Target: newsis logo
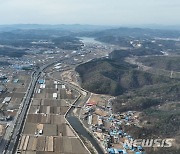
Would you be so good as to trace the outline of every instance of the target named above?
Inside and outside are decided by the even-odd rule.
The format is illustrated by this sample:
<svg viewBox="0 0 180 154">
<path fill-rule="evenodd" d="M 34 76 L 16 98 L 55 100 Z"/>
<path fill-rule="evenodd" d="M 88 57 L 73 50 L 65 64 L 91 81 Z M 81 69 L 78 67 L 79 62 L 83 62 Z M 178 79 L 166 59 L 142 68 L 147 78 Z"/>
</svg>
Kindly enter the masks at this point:
<svg viewBox="0 0 180 154">
<path fill-rule="evenodd" d="M 167 147 L 172 147 L 172 143 L 174 139 L 137 139 L 133 140 L 125 140 L 125 144 L 126 144 L 130 147 L 135 146 L 133 147 L 141 146 L 145 148 L 150 147 L 164 147 L 169 148 Z"/>
</svg>

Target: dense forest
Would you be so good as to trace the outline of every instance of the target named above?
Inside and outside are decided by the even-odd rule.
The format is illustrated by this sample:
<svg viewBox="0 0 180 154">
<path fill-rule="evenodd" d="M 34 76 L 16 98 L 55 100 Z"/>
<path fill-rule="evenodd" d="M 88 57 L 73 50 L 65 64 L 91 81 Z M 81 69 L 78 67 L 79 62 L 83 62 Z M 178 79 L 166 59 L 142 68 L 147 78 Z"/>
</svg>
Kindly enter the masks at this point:
<svg viewBox="0 0 180 154">
<path fill-rule="evenodd" d="M 156 57 L 158 56 L 155 56 L 151 57 L 143 57 L 142 59 L 142 57 L 138 59 L 138 61 L 143 63 L 145 65 L 152 67 L 154 67 L 167 70 L 180 71 L 180 57 L 178 57 L 172 56 L 174 57 L 166 56 L 162 56 L 162 57 L 160 56 Z"/>
<path fill-rule="evenodd" d="M 102 60 L 95 60 L 81 65 L 76 68 L 76 70 L 80 75 L 82 79 L 82 84 L 83 88 L 84 88 L 95 93 L 103 94 L 118 95 L 122 94 L 127 91 L 141 88 L 148 85 L 153 85 L 167 83 L 172 82 L 172 80 L 167 77 L 161 76 L 156 75 L 141 71 L 137 70 L 135 65 L 131 65 L 123 61 L 119 62 L 118 62 L 114 60 L 104 59 L 100 59 Z"/>
</svg>

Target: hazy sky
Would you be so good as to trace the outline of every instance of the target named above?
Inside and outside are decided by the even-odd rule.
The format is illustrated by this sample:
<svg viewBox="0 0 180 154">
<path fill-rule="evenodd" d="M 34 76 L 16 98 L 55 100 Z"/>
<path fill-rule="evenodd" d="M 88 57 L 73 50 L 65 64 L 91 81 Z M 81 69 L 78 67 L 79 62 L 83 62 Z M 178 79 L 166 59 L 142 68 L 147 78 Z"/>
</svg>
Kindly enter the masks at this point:
<svg viewBox="0 0 180 154">
<path fill-rule="evenodd" d="M 131 25 L 152 24 L 175 25 L 180 25 L 180 0 L 0 0 L 0 24 L 18 24 L 22 23 L 27 24 L 35 24 L 33 23 L 42 24 L 84 24 L 107 25 Z"/>
</svg>

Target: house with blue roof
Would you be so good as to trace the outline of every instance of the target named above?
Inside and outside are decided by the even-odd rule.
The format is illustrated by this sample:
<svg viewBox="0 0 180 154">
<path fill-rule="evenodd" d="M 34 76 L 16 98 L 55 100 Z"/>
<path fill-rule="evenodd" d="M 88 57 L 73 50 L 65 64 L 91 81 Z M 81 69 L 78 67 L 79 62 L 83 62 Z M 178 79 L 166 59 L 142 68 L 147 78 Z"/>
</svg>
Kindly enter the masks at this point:
<svg viewBox="0 0 180 154">
<path fill-rule="evenodd" d="M 38 82 L 40 84 L 45 84 L 45 80 L 43 79 L 39 79 Z"/>
<path fill-rule="evenodd" d="M 109 154 L 126 154 L 128 153 L 124 150 L 120 149 L 109 148 L 108 151 Z"/>
</svg>

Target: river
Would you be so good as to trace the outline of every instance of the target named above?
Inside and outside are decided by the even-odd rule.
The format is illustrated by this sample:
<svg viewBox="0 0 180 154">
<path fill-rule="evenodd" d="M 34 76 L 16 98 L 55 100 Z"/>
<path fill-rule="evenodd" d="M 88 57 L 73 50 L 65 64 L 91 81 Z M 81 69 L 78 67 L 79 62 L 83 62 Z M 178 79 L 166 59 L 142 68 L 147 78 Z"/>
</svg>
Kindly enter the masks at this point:
<svg viewBox="0 0 180 154">
<path fill-rule="evenodd" d="M 92 135 L 87 132 L 87 131 L 83 126 L 77 117 L 73 116 L 68 116 L 67 119 L 71 125 L 75 130 L 78 134 L 79 135 L 85 137 L 87 140 L 91 142 L 91 143 L 94 147 L 98 153 L 99 154 L 103 154 L 103 151 L 97 142 L 92 136 Z"/>
<path fill-rule="evenodd" d="M 73 113 L 74 108 L 71 108 L 68 113 L 66 117 L 66 118 L 73 128 L 78 134 L 79 136 L 83 136 L 85 138 L 89 141 L 91 142 L 91 143 L 94 147 L 98 153 L 99 154 L 104 154 L 103 150 L 102 149 L 94 137 L 85 129 L 80 121 Z M 101 44 L 102 44 L 101 42 L 97 41 L 93 38 L 85 37 L 78 37 L 82 42 L 86 44 L 86 43 Z M 88 100 L 89 96 L 88 96 L 82 101 L 86 102 Z M 79 99 L 76 103 L 77 106 L 82 100 Z"/>
<path fill-rule="evenodd" d="M 92 43 L 97 44 L 101 44 L 103 43 L 94 39 L 96 38 L 86 37 L 77 37 L 84 43 Z"/>
<path fill-rule="evenodd" d="M 69 111 L 66 117 L 66 118 L 73 128 L 78 134 L 79 136 L 83 136 L 85 138 L 89 141 L 91 142 L 91 143 L 94 147 L 98 153 L 98 154 L 102 154 L 104 153 L 100 146 L 92 135 L 85 129 L 80 121 L 73 113 L 74 107 L 72 107 Z M 90 95 L 89 92 L 88 94 L 84 99 L 83 101 L 86 102 L 88 99 Z M 76 103 L 75 105 L 79 105 L 80 101 L 82 101 L 80 98 Z"/>
</svg>

